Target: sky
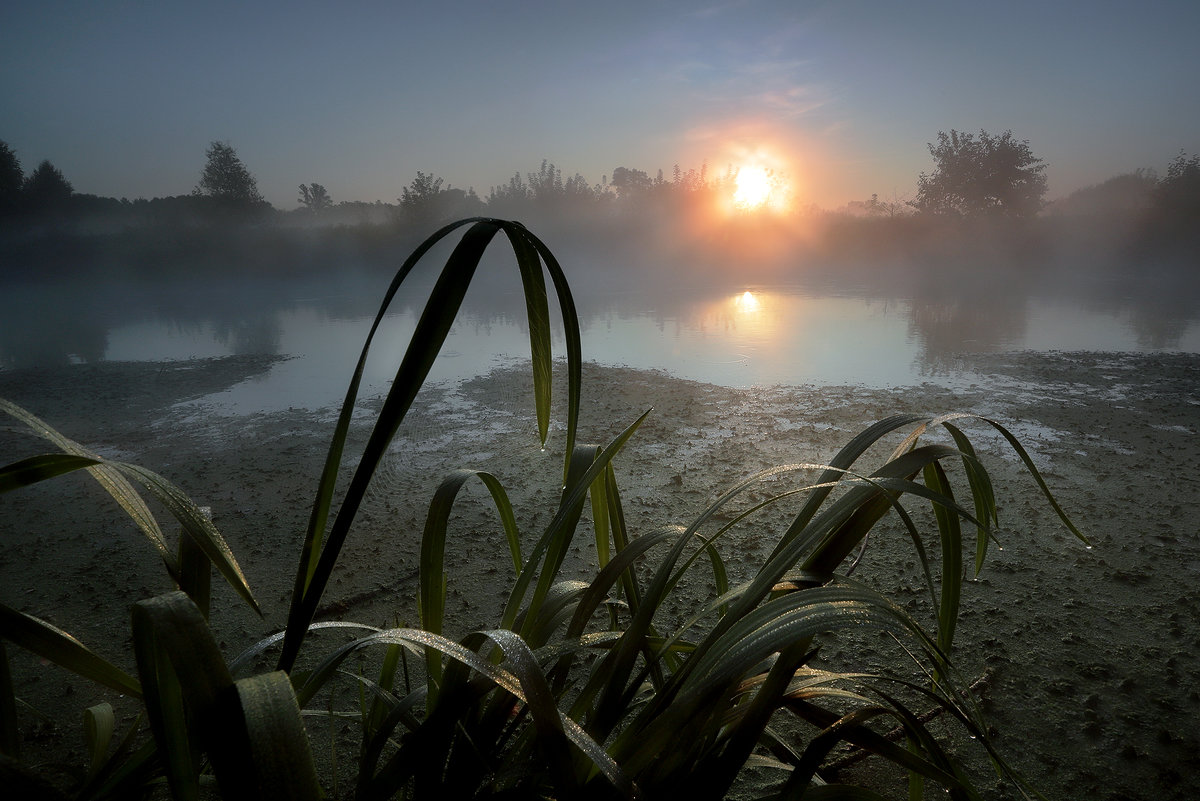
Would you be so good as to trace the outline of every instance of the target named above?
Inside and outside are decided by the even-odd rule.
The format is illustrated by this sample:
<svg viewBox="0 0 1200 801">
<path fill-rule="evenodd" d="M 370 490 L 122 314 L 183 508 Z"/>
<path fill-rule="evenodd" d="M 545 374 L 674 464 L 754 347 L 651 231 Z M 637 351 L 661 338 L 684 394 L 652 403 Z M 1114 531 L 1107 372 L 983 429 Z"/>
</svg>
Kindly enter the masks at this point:
<svg viewBox="0 0 1200 801">
<path fill-rule="evenodd" d="M 918 175 L 934 166 L 926 145 L 942 130 L 1012 132 L 1048 163 L 1049 199 L 1142 167 L 1163 171 L 1175 155 L 1200 153 L 1200 45 L 1200 1 L 988 2 L 737 0 L 691 3 L 648 0 L 413 2 L 175 2 L 171 0 L 41 0 L 5 3 L 0 11 L 0 133 L 29 173 L 46 158 L 82 193 L 129 198 L 187 194 L 196 185 L 210 141 L 228 141 L 253 173 L 264 196 L 280 209 L 296 208 L 299 183 L 321 183 L 335 200 L 395 201 L 419 170 L 480 193 L 538 168 L 543 158 L 596 184 L 619 166 L 654 172 L 762 164 L 786 175 L 796 201 L 831 208 L 876 194 L 883 200 L 912 198 Z"/>
</svg>

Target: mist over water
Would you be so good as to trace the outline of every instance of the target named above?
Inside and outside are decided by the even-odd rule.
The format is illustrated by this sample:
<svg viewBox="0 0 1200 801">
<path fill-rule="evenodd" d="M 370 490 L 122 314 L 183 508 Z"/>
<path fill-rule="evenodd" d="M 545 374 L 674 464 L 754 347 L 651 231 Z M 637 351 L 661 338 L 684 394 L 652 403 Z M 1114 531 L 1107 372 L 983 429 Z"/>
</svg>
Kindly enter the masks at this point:
<svg viewBox="0 0 1200 801">
<path fill-rule="evenodd" d="M 1194 277 L 1176 264 L 1065 263 L 1043 245 L 1030 261 L 980 248 L 919 260 L 860 236 L 831 253 L 828 232 L 820 248 L 792 238 L 775 242 L 755 229 L 755 248 L 681 235 L 613 247 L 614 240 L 553 229 L 544 237 L 571 279 L 583 331 L 585 360 L 666 371 L 679 377 L 736 387 L 783 384 L 897 386 L 970 380 L 959 372 L 961 355 L 1015 350 L 1200 351 L 1200 313 Z M 236 411 L 328 406 L 339 400 L 394 267 L 411 247 L 395 242 L 390 265 L 367 264 L 347 251 L 325 251 L 294 273 L 261 269 L 264 263 L 286 262 L 289 252 L 236 253 L 214 270 L 126 271 L 118 278 L 57 264 L 50 280 L 9 283 L 0 297 L 0 369 L 22 369 L 107 360 L 163 361 L 245 354 L 272 354 L 293 357 L 224 396 L 222 405 Z M 466 379 L 528 354 L 524 303 L 510 253 L 496 242 L 479 273 L 431 379 Z M 399 359 L 446 248 L 440 248 L 395 299 L 367 373 L 368 391 L 381 391 Z"/>
</svg>

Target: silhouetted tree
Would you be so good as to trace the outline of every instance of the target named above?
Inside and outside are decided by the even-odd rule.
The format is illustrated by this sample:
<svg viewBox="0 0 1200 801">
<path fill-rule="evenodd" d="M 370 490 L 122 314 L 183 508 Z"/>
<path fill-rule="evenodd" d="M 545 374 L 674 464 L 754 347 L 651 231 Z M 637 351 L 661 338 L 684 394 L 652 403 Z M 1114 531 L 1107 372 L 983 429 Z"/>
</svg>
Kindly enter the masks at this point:
<svg viewBox="0 0 1200 801">
<path fill-rule="evenodd" d="M 564 181 L 563 188 L 565 198 L 569 203 L 578 204 L 599 200 L 602 195 L 602 187 L 598 185 L 594 186 L 589 184 L 582 174 L 576 173 Z"/>
<path fill-rule="evenodd" d="M 1200 207 L 1200 156 L 1196 155 L 1188 156 L 1182 152 L 1168 166 L 1166 174 L 1157 187 L 1157 202 L 1161 208 L 1179 216 L 1190 218 L 1195 224 Z"/>
<path fill-rule="evenodd" d="M 403 208 L 410 209 L 418 205 L 429 202 L 440 193 L 444 179 L 418 171 L 416 176 L 408 187 L 402 188 L 402 195 L 398 200 Z"/>
<path fill-rule="evenodd" d="M 540 203 L 550 203 L 562 201 L 565 191 L 560 169 L 550 162 L 543 160 L 538 172 L 528 174 L 528 181 L 530 192 L 534 201 Z"/>
<path fill-rule="evenodd" d="M 620 198 L 626 198 L 647 190 L 651 188 L 653 183 L 647 173 L 641 170 L 618 167 L 613 170 L 610 184 L 615 190 Z"/>
<path fill-rule="evenodd" d="M 497 212 L 519 213 L 532 196 L 531 191 L 522 178 L 519 172 L 516 172 L 507 184 L 491 187 L 486 201 L 489 208 Z"/>
<path fill-rule="evenodd" d="M 24 181 L 22 192 L 24 206 L 36 213 L 52 213 L 64 210 L 74 192 L 73 188 L 60 171 L 45 159 Z"/>
<path fill-rule="evenodd" d="M 1153 170 L 1138 169 L 1133 172 L 1117 175 L 1098 184 L 1082 188 L 1052 203 L 1046 210 L 1057 215 L 1079 217 L 1124 218 L 1132 222 L 1145 213 L 1151 204 L 1158 184 L 1158 178 Z"/>
<path fill-rule="evenodd" d="M 404 188 L 399 199 L 401 221 L 422 229 L 455 217 L 477 215 L 483 209 L 483 203 L 473 189 L 463 190 L 450 187 L 442 188 L 445 179 L 418 171 L 410 185 Z"/>
<path fill-rule="evenodd" d="M 1022 218 L 1034 216 L 1042 207 L 1047 185 L 1044 162 L 1033 155 L 1027 140 L 1014 140 L 1011 130 L 995 137 L 981 130 L 978 137 L 953 130 L 948 134 L 939 131 L 937 144 L 927 144 L 936 164 L 933 173 L 919 175 L 917 199 L 912 204 L 923 212 L 967 217 L 1000 216 Z"/>
<path fill-rule="evenodd" d="M 22 200 L 21 195 L 24 182 L 23 170 L 15 153 L 6 142 L 0 141 L 0 216 L 8 216 L 16 213 L 21 207 Z"/>
<path fill-rule="evenodd" d="M 402 188 L 402 196 L 398 198 L 402 220 L 418 226 L 426 226 L 436 221 L 440 216 L 437 201 L 444 179 L 419 171 L 408 187 Z"/>
<path fill-rule="evenodd" d="M 315 215 L 322 213 L 333 206 L 333 202 L 323 185 L 312 183 L 308 185 L 303 184 L 299 185 L 300 196 L 298 200 L 309 212 Z"/>
<path fill-rule="evenodd" d="M 1166 174 L 1158 183 L 1154 191 L 1151 218 L 1147 227 L 1146 238 L 1158 247 L 1186 248 L 1184 252 L 1193 251 L 1200 238 L 1200 226 L 1196 225 L 1200 217 L 1200 156 L 1195 155 L 1189 156 L 1181 152 L 1168 166 Z"/>
<path fill-rule="evenodd" d="M 478 215 L 484 211 L 484 203 L 472 187 L 466 190 L 450 187 L 441 192 L 437 198 L 437 205 L 443 220 Z"/>
<path fill-rule="evenodd" d="M 209 197 L 219 202 L 224 206 L 249 208 L 264 206 L 266 202 L 258 190 L 256 180 L 238 156 L 232 146 L 226 142 L 212 141 L 206 152 L 206 163 L 199 182 L 193 191 L 194 195 Z"/>
<path fill-rule="evenodd" d="M 701 191 L 707 189 L 709 184 L 707 175 L 708 169 L 707 162 L 703 162 L 699 171 L 691 168 L 684 172 L 678 164 L 674 164 L 672 184 L 675 189 L 688 192 Z"/>
</svg>

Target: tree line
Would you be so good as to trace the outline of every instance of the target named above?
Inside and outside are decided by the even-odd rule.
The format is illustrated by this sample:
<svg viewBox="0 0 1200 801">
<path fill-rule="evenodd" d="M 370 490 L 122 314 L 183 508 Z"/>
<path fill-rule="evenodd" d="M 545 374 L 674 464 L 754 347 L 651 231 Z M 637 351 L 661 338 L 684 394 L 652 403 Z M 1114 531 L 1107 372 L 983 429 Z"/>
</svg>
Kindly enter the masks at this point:
<svg viewBox="0 0 1200 801">
<path fill-rule="evenodd" d="M 675 164 L 669 180 L 660 169 L 654 177 L 642 170 L 618 166 L 595 185 L 578 173 L 567 176 L 554 164 L 544 159 L 538 169 L 523 176 L 519 172 L 481 198 L 472 187 L 465 190 L 446 185 L 442 178 L 420 171 L 393 204 L 367 204 L 357 201 L 335 202 L 323 185 L 313 182 L 299 185 L 296 213 L 320 218 L 341 207 L 353 210 L 376 205 L 392 208 L 396 219 L 420 224 L 488 210 L 520 211 L 531 205 L 564 209 L 622 202 L 635 203 L 731 192 L 738 175 L 731 165 L 723 174 L 712 174 L 707 165 L 685 171 Z M 1045 209 L 1047 163 L 1034 155 L 1027 140 L 1016 139 L 1010 130 L 996 136 L 981 130 L 978 135 L 955 131 L 937 133 L 937 142 L 927 144 L 935 166 L 918 176 L 916 196 L 904 201 L 881 202 L 877 196 L 847 205 L 845 212 L 869 216 L 920 214 L 959 219 L 999 218 L 1024 219 L 1034 217 Z M 134 201 L 77 194 L 69 180 L 47 159 L 26 176 L 15 152 L 0 140 L 0 217 L 63 215 L 71 211 L 111 211 L 140 204 L 158 204 L 260 220 L 276 211 L 262 196 L 254 176 L 228 142 L 214 141 L 209 145 L 198 182 L 189 195 Z M 1079 207 L 1104 195 L 1115 196 L 1122 190 L 1185 219 L 1195 210 L 1200 191 L 1200 156 L 1179 153 L 1161 179 L 1152 170 L 1141 170 L 1077 192 L 1066 205 Z M 1115 202 L 1134 202 L 1113 197 Z"/>
</svg>

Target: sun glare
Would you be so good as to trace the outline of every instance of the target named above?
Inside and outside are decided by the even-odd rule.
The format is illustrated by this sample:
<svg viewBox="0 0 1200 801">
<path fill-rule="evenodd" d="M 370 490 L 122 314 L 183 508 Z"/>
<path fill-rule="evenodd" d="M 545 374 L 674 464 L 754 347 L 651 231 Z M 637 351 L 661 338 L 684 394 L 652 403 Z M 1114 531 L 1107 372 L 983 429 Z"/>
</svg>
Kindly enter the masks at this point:
<svg viewBox="0 0 1200 801">
<path fill-rule="evenodd" d="M 759 301 L 753 292 L 746 290 L 743 294 L 735 299 L 735 303 L 741 312 L 754 312 L 758 310 L 760 305 Z"/>
<path fill-rule="evenodd" d="M 733 198 L 736 206 L 745 209 L 756 209 L 765 205 L 771 200 L 773 185 L 773 176 L 768 170 L 760 166 L 748 166 L 738 170 L 735 181 L 736 187 Z"/>
</svg>

